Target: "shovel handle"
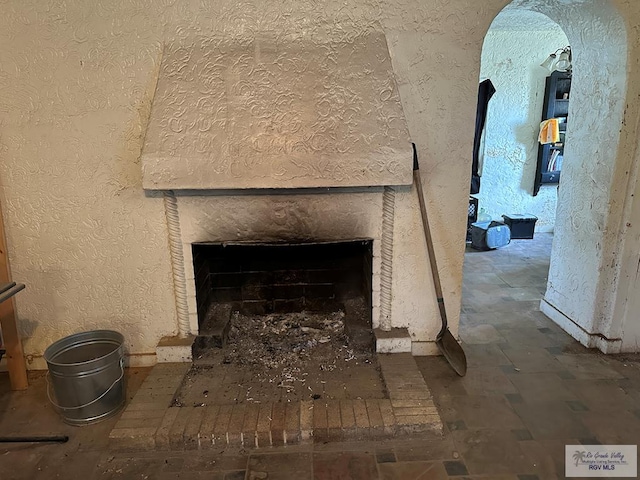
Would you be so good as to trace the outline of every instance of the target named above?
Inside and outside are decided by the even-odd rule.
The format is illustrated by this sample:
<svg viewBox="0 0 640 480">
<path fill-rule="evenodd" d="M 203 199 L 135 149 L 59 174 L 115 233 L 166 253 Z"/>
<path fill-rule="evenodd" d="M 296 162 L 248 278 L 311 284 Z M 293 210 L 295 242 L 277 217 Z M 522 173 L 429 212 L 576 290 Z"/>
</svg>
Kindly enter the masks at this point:
<svg viewBox="0 0 640 480">
<path fill-rule="evenodd" d="M 437 298 L 438 307 L 440 312 L 442 323 L 441 329 L 437 336 L 437 341 L 441 338 L 448 327 L 448 321 L 444 302 L 441 282 L 431 233 L 428 220 L 426 204 L 425 203 L 419 166 L 416 145 L 412 142 L 413 150 L 413 169 L 414 183 L 416 186 L 420 207 L 420 209 L 426 242 L 433 281 Z"/>
</svg>

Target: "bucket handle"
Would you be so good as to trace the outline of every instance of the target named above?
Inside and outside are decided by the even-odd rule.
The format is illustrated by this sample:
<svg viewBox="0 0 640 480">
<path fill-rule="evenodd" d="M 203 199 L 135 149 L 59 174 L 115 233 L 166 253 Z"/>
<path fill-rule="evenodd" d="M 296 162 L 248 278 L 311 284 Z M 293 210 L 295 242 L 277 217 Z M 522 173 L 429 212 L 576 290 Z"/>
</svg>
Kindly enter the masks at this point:
<svg viewBox="0 0 640 480">
<path fill-rule="evenodd" d="M 123 359 L 120 359 L 119 363 L 121 372 L 119 377 L 109 386 L 107 390 L 95 399 L 83 405 L 71 407 L 65 407 L 57 404 L 53 399 L 51 395 L 50 386 L 50 374 L 48 371 L 46 376 L 47 384 L 47 395 L 49 400 L 53 406 L 61 410 L 73 410 L 85 408 L 99 401 L 111 391 L 116 384 L 121 381 L 124 375 Z"/>
</svg>

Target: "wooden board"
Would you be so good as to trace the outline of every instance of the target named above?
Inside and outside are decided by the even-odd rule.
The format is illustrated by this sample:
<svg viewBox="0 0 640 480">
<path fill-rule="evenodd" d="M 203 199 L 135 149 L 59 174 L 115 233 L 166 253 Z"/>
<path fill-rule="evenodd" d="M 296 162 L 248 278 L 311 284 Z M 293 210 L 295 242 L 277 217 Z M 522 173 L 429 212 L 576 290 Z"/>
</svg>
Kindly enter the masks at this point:
<svg viewBox="0 0 640 480">
<path fill-rule="evenodd" d="M 24 354 L 16 320 L 14 299 L 10 298 L 0 304 L 0 328 L 2 333 L 3 347 L 6 351 L 6 356 L 12 390 L 23 390 L 27 388 L 28 384 Z M 2 212 L 2 207 L 0 204 L 0 284 L 11 282 L 11 278 L 6 246 L 6 242 Z"/>
</svg>

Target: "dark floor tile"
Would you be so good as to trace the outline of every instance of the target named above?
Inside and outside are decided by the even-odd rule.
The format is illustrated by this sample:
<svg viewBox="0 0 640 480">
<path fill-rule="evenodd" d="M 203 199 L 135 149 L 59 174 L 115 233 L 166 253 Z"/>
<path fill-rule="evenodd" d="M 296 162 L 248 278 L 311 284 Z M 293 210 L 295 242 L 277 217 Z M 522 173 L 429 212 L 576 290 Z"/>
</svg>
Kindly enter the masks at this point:
<svg viewBox="0 0 640 480">
<path fill-rule="evenodd" d="M 593 437 L 589 438 L 587 438 L 579 439 L 580 444 L 585 445 L 601 445 L 601 443 L 597 438 Z"/>
<path fill-rule="evenodd" d="M 555 355 L 561 355 L 564 353 L 564 349 L 562 347 L 558 346 L 550 346 L 552 347 L 547 347 L 546 349 L 550 354 Z"/>
<path fill-rule="evenodd" d="M 394 447 L 396 457 L 399 462 L 432 461 L 455 459 L 460 457 L 451 434 L 446 436 L 426 439 L 416 439 L 396 444 Z"/>
<path fill-rule="evenodd" d="M 511 431 L 501 430 L 478 429 L 456 432 L 452 433 L 461 456 L 465 460 L 465 464 L 471 475 L 488 475 L 493 476 L 518 472 L 529 471 L 529 462 L 525 460 L 525 455 L 519 444 L 515 439 Z"/>
<path fill-rule="evenodd" d="M 551 333 L 553 330 L 549 328 L 544 327 L 542 328 L 538 328 L 539 331 L 544 334 Z"/>
<path fill-rule="evenodd" d="M 148 476 L 132 477 L 142 479 L 151 478 L 159 480 L 186 480 L 184 479 L 193 480 L 226 480 L 225 472 L 187 472 L 182 471 L 180 472 L 162 472 L 157 476 Z M 103 480 L 103 477 L 96 477 L 95 480 Z M 242 478 L 240 479 L 244 480 L 244 476 L 239 478 Z M 124 477 L 116 477 L 120 479 Z"/>
<path fill-rule="evenodd" d="M 184 463 L 184 458 L 180 457 L 170 457 L 164 460 L 164 464 L 161 471 L 168 472 L 178 472 L 182 470 Z"/>
<path fill-rule="evenodd" d="M 570 400 L 566 402 L 570 409 L 575 412 L 580 412 L 589 411 L 589 409 L 585 404 L 580 401 L 576 400 Z"/>
<path fill-rule="evenodd" d="M 519 394 L 511 394 L 507 393 L 509 394 L 505 394 L 505 396 L 509 402 L 509 403 L 513 404 L 518 403 L 522 403 L 524 402 L 523 397 Z"/>
<path fill-rule="evenodd" d="M 498 331 L 509 345 L 509 350 L 518 349 L 525 347 L 533 347 L 544 348 L 554 346 L 553 339 L 539 331 L 534 325 L 529 322 L 519 325 L 510 324 L 498 326 Z"/>
<path fill-rule="evenodd" d="M 105 479 L 112 478 L 141 478 L 145 476 L 152 478 L 160 472 L 162 467 L 162 459 L 155 457 L 143 458 L 137 457 L 117 457 L 98 464 L 95 472 Z"/>
<path fill-rule="evenodd" d="M 515 472 L 521 474 L 536 474 L 543 480 L 547 480 L 556 479 L 560 472 L 564 473 L 565 453 L 565 444 L 578 444 L 577 440 L 571 439 L 563 439 L 561 440 L 551 440 L 541 441 L 531 440 L 519 441 L 518 443 L 524 456 L 524 461 Z"/>
<path fill-rule="evenodd" d="M 511 431 L 518 442 L 519 441 L 532 440 L 533 438 L 529 430 L 525 429 L 515 429 Z"/>
<path fill-rule="evenodd" d="M 484 345 L 506 341 L 493 325 L 483 324 L 478 325 L 470 325 L 466 326 L 460 330 L 460 336 L 464 343 L 470 345 Z"/>
<path fill-rule="evenodd" d="M 447 480 L 449 477 L 442 463 L 436 462 L 403 462 L 401 463 L 385 463 L 378 466 L 380 473 L 380 480 Z M 336 479 L 342 479 L 347 480 L 351 477 L 336 477 Z"/>
<path fill-rule="evenodd" d="M 517 413 L 536 440 L 547 439 L 582 438 L 592 436 L 592 433 L 581 420 L 583 417 L 571 411 L 565 402 L 556 401 L 554 402 L 548 402 L 528 404 L 518 404 L 513 406 Z"/>
<path fill-rule="evenodd" d="M 216 470 L 217 471 L 228 471 L 245 470 L 247 467 L 247 457 L 239 455 L 209 455 L 199 454 L 194 452 L 194 454 L 185 456 L 183 469 L 186 471 L 205 472 Z"/>
<path fill-rule="evenodd" d="M 514 386 L 511 382 L 508 375 L 505 375 L 499 367 L 484 366 L 486 367 L 478 367 L 473 369 L 473 373 L 462 378 L 461 382 L 466 392 L 470 395 L 499 395 L 507 393 L 518 393 Z"/>
<path fill-rule="evenodd" d="M 452 396 L 440 409 L 441 417 L 446 420 L 463 420 L 468 429 L 480 428 L 499 429 L 504 429 L 509 430 L 513 429 L 524 428 L 523 423 L 510 405 L 503 396 L 485 395 L 470 395 L 468 396 Z"/>
<path fill-rule="evenodd" d="M 464 430 L 468 429 L 464 421 L 462 420 L 456 420 L 454 421 L 446 422 L 447 428 L 448 426 L 449 431 Z"/>
<path fill-rule="evenodd" d="M 10 450 L 5 451 L 0 450 L 0 478 L 14 478 L 18 480 L 26 480 L 35 478 L 39 471 L 37 465 L 42 459 L 42 455 L 33 451 L 21 450 Z"/>
<path fill-rule="evenodd" d="M 501 366 L 510 364 L 510 362 L 501 349 L 495 344 L 488 344 L 484 345 L 464 345 L 464 346 L 469 368 L 488 366 Z"/>
<path fill-rule="evenodd" d="M 558 360 L 556 357 L 547 352 L 545 348 L 537 346 L 524 346 L 521 348 L 511 348 L 505 351 L 505 354 L 517 369 L 523 373 L 540 373 L 567 370 Z"/>
<path fill-rule="evenodd" d="M 515 374 L 517 374 L 521 371 L 512 364 L 508 364 L 510 365 L 502 365 L 499 367 L 502 372 L 508 375 Z"/>
<path fill-rule="evenodd" d="M 224 480 L 245 480 L 246 474 L 245 470 L 241 470 L 237 471 L 227 472 L 224 477 Z M 251 479 L 252 480 L 260 478 L 269 478 L 265 476 L 252 476 Z"/>
<path fill-rule="evenodd" d="M 463 462 L 459 461 L 445 461 L 443 463 L 446 471 L 449 476 L 457 476 L 468 475 L 468 470 L 466 466 Z"/>
<path fill-rule="evenodd" d="M 184 471 L 205 472 L 216 470 L 238 470 L 246 468 L 246 459 L 239 460 L 239 464 L 225 465 L 232 468 L 224 468 L 224 466 L 220 466 L 218 460 L 218 456 L 207 456 L 195 454 L 181 459 Z M 165 465 L 164 471 L 176 471 L 174 470 L 167 470 Z M 179 461 L 175 463 L 179 464 Z"/>
<path fill-rule="evenodd" d="M 591 431 L 591 435 L 582 435 L 577 438 L 596 437 L 604 444 L 637 444 L 640 437 L 640 420 L 629 412 L 622 410 L 619 411 L 611 410 L 605 413 L 595 411 L 583 412 L 579 414 L 582 421 L 587 428 Z"/>
<path fill-rule="evenodd" d="M 396 462 L 396 457 L 394 453 L 392 452 L 387 452 L 385 453 L 380 453 L 376 454 L 376 461 L 378 464 L 385 463 L 392 463 Z"/>
<path fill-rule="evenodd" d="M 48 455 L 43 455 L 41 461 L 37 463 L 36 470 L 42 473 L 32 478 L 76 478 L 89 477 L 93 471 L 101 472 L 108 471 L 108 475 L 118 469 L 109 469 L 107 461 L 100 461 L 100 452 L 83 452 L 79 454 L 69 451 L 65 452 L 65 448 L 61 444 L 55 445 L 49 447 L 57 447 L 62 449 L 55 453 L 52 449 Z M 4 456 L 0 450 L 0 478 L 11 478 L 15 472 L 9 472 L 9 475 L 3 474 L 3 470 L 1 466 L 3 462 L 10 462 L 8 466 L 16 467 L 15 458 L 11 463 L 11 455 Z M 39 450 L 44 453 L 42 446 L 24 444 L 21 446 Z M 95 466 L 98 465 L 105 467 L 100 469 Z M 150 465 L 151 469 L 156 465 Z M 121 465 L 117 460 L 116 464 Z M 70 462 L 68 460 L 74 459 Z"/>
<path fill-rule="evenodd" d="M 560 329 L 560 331 L 556 331 L 548 334 L 547 335 L 555 345 L 561 347 L 564 354 L 570 355 L 575 354 L 594 354 L 595 351 L 589 349 L 578 342 L 567 333 Z"/>
<path fill-rule="evenodd" d="M 632 412 L 639 420 L 640 418 L 640 409 L 635 409 L 637 410 L 633 410 Z"/>
<path fill-rule="evenodd" d="M 378 478 L 375 459 L 373 455 L 362 453 L 350 453 L 330 454 L 313 454 L 313 471 L 315 480 L 332 480 L 336 479 L 355 480 L 366 480 Z M 269 476 L 269 480 L 277 478 Z"/>
<path fill-rule="evenodd" d="M 574 380 L 576 377 L 574 375 L 567 371 L 561 371 L 563 370 L 555 372 L 554 372 L 560 379 L 565 380 Z"/>
<path fill-rule="evenodd" d="M 624 357 L 616 357 L 619 361 L 612 363 L 612 367 L 618 371 L 625 378 L 629 380 L 637 386 L 640 382 L 640 355 L 636 354 L 631 358 L 625 355 Z"/>
<path fill-rule="evenodd" d="M 633 380 L 629 378 L 623 378 L 615 380 L 617 386 L 618 386 L 624 390 L 633 389 L 636 385 L 638 382 Z"/>
<path fill-rule="evenodd" d="M 556 356 L 557 360 L 564 366 L 563 370 L 567 370 L 579 379 L 589 380 L 602 379 L 619 379 L 624 378 L 621 374 L 611 367 L 611 363 L 616 361 L 605 356 L 605 355 L 593 352 L 582 354 L 567 354 Z"/>
<path fill-rule="evenodd" d="M 511 377 L 512 382 L 526 403 L 536 403 L 556 401 L 579 400 L 579 398 L 571 391 L 565 387 L 565 383 L 553 373 L 523 373 Z"/>
<path fill-rule="evenodd" d="M 626 393 L 637 400 L 638 404 L 640 404 L 640 382 L 637 383 L 637 384 L 632 387 L 625 387 L 624 390 Z"/>
<path fill-rule="evenodd" d="M 312 457 L 311 453 L 303 452 L 294 452 L 290 453 L 253 454 L 249 458 L 248 464 L 249 478 L 252 472 L 261 472 L 265 474 L 269 480 L 307 480 L 313 478 L 312 471 Z M 327 454 L 331 458 L 337 455 Z"/>
<path fill-rule="evenodd" d="M 540 479 L 538 475 L 524 474 L 520 474 L 517 476 L 518 480 L 540 480 Z"/>
<path fill-rule="evenodd" d="M 604 379 L 598 380 L 570 380 L 563 382 L 564 386 L 575 394 L 577 399 L 581 400 L 590 410 L 604 413 L 610 411 L 629 410 L 631 411 L 639 406 L 636 400 L 630 394 L 618 385 L 618 380 Z"/>
</svg>

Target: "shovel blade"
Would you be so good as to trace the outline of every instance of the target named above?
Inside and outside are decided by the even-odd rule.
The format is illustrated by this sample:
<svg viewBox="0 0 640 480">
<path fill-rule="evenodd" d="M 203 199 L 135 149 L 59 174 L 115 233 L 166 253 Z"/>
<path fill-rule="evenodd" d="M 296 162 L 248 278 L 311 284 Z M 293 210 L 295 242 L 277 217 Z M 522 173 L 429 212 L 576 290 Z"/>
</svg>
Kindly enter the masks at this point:
<svg viewBox="0 0 640 480">
<path fill-rule="evenodd" d="M 445 358 L 454 370 L 459 376 L 465 376 L 467 369 L 467 363 L 466 356 L 462 347 L 448 329 L 444 331 L 441 337 L 436 340 L 437 345 Z"/>
</svg>

